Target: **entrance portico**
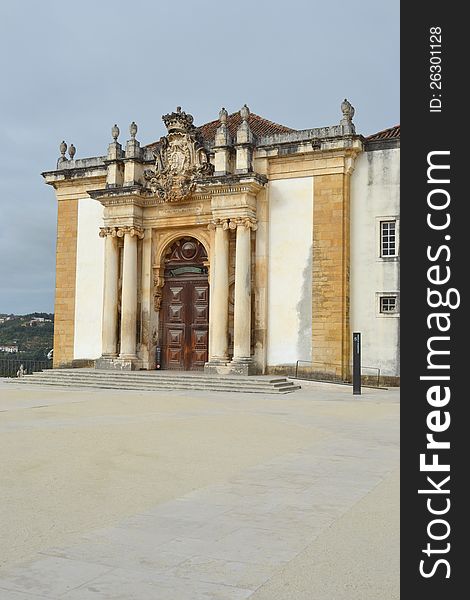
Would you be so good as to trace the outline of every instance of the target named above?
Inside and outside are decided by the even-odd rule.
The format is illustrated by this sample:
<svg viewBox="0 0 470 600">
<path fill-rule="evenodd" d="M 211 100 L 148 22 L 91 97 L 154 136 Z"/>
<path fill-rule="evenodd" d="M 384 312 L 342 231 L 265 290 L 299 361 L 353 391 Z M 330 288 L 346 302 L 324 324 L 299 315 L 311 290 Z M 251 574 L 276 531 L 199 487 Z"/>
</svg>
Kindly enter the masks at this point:
<svg viewBox="0 0 470 600">
<path fill-rule="evenodd" d="M 253 269 L 257 224 L 257 195 L 267 182 L 266 177 L 253 172 L 251 145 L 252 137 L 248 124 L 249 112 L 245 106 L 237 137 L 235 173 L 217 175 L 192 123 L 192 117 L 179 110 L 163 117 L 169 133 L 152 151 L 154 159 L 153 169 L 144 169 L 146 155 L 135 138 L 136 126 L 132 126 L 131 139 L 123 152 L 115 137 L 108 150 L 106 188 L 88 192 L 103 205 L 105 227 L 100 228 L 100 236 L 105 238 L 105 266 L 103 308 L 103 352 L 98 362 L 99 368 L 129 369 L 154 368 L 156 348 L 161 348 L 162 368 L 191 370 L 204 368 L 208 372 L 249 374 L 254 371 L 252 356 Z M 233 284 L 233 324 L 229 320 L 230 280 Z M 226 127 L 222 111 L 219 142 Z M 224 169 L 229 167 L 218 157 L 217 168 Z M 153 296 L 151 303 L 145 297 L 145 290 Z M 150 244 L 150 251 L 144 252 L 145 240 Z M 143 308 L 146 304 L 152 308 L 146 312 Z"/>
<path fill-rule="evenodd" d="M 208 372 L 249 374 L 253 371 L 251 322 L 253 309 L 252 273 L 257 222 L 253 208 L 254 194 L 246 195 L 246 183 L 243 193 L 220 197 L 214 189 L 207 207 L 207 223 L 195 226 L 191 216 L 184 227 L 173 226 L 174 216 L 170 215 L 148 230 L 154 261 L 151 271 L 152 314 L 147 324 L 138 323 L 138 310 L 144 303 L 142 291 L 145 287 L 143 280 L 146 276 L 144 244 L 145 233 L 142 226 L 108 226 L 100 228 L 100 236 L 105 238 L 105 255 L 103 309 L 103 353 L 98 362 L 99 368 L 128 369 L 155 368 L 155 350 L 160 347 L 162 355 L 162 368 L 190 370 L 205 368 Z M 213 217 L 214 213 L 245 214 L 250 216 Z M 229 304 L 233 297 L 233 323 L 229 319 Z M 235 247 L 234 256 L 230 256 L 230 245 Z M 144 345 L 148 351 L 148 360 L 144 358 Z M 236 205 L 231 213 L 230 204 Z"/>
</svg>

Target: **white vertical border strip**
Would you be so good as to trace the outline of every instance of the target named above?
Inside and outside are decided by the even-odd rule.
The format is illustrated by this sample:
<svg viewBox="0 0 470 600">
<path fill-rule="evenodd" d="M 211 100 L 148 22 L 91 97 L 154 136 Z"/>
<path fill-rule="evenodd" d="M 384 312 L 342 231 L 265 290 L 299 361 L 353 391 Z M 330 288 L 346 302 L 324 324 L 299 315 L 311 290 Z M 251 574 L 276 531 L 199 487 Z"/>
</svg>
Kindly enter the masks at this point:
<svg viewBox="0 0 470 600">
<path fill-rule="evenodd" d="M 269 234 L 267 359 L 268 366 L 295 364 L 296 360 L 311 360 L 312 352 L 312 266 L 314 181 L 312 177 L 269 181 Z"/>
<path fill-rule="evenodd" d="M 380 250 L 380 221 L 395 219 L 399 225 L 399 186 L 400 150 L 396 148 L 365 152 L 357 157 L 351 180 L 351 295 L 350 311 L 351 329 L 362 333 L 362 364 L 366 366 L 380 368 L 383 375 L 398 376 L 400 372 L 399 357 L 399 321 L 398 314 L 385 316 L 378 311 L 379 295 L 399 296 L 399 257 L 382 258 Z M 397 247 L 399 248 L 399 226 L 397 227 Z M 365 370 L 366 375 L 374 372 Z"/>
<path fill-rule="evenodd" d="M 93 199 L 85 198 L 78 201 L 77 248 L 75 313 L 74 334 L 74 359 L 94 359 L 101 356 L 102 346 L 102 317 L 104 270 L 104 238 L 99 238 L 99 227 L 103 226 L 103 206 Z"/>
</svg>

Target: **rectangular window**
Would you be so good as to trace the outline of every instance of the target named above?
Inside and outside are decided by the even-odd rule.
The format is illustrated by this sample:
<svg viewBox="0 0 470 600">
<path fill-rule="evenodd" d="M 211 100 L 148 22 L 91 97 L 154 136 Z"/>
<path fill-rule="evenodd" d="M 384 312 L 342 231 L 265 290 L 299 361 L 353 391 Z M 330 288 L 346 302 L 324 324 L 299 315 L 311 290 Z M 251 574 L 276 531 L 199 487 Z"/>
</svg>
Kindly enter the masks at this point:
<svg viewBox="0 0 470 600">
<path fill-rule="evenodd" d="M 380 226 L 380 238 L 381 256 L 384 257 L 397 256 L 396 226 L 396 220 L 391 221 L 381 221 Z"/>
<path fill-rule="evenodd" d="M 397 296 L 381 296 L 380 299 L 380 313 L 385 314 L 392 314 L 397 312 Z"/>
</svg>

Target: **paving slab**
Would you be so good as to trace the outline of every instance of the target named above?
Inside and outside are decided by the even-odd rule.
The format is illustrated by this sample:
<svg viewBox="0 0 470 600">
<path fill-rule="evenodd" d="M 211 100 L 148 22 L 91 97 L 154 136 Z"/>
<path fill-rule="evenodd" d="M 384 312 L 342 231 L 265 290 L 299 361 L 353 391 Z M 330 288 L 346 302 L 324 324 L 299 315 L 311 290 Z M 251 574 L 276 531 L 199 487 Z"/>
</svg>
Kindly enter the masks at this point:
<svg viewBox="0 0 470 600">
<path fill-rule="evenodd" d="M 139 393 L 35 391 L 0 385 L 0 445 L 4 443 L 11 461 L 1 466 L 8 486 L 0 505 L 13 521 L 2 525 L 11 544 L 3 553 L 4 566 L 0 573 L 0 598 L 98 599 L 175 600 L 234 599 L 353 600 L 394 599 L 397 595 L 398 550 L 397 483 L 392 474 L 398 469 L 398 391 L 369 390 L 358 401 L 343 385 L 309 384 L 293 396 L 277 398 L 247 395 Z M 380 556 L 377 578 L 366 566 Z M 21 522 L 26 533 L 14 537 L 15 527 Z M 388 508 L 381 511 L 369 498 Z M 27 512 L 34 503 L 37 515 Z"/>
</svg>

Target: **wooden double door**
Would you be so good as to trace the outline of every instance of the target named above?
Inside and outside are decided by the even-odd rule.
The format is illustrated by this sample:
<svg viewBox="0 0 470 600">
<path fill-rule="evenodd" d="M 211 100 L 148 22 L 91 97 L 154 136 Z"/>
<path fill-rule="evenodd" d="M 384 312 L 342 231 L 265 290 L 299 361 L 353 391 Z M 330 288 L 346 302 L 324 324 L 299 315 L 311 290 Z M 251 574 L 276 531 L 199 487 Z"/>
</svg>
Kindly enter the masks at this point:
<svg viewBox="0 0 470 600">
<path fill-rule="evenodd" d="M 209 316 L 209 290 L 206 248 L 193 237 L 183 237 L 172 244 L 168 249 L 164 258 L 165 276 L 160 317 L 161 327 L 160 331 L 162 350 L 162 368 L 167 369 L 192 371 L 202 370 L 208 359 Z"/>
<path fill-rule="evenodd" d="M 162 330 L 163 343 L 162 348 L 162 365 L 163 369 L 186 370 L 203 370 L 204 366 L 208 359 L 209 299 L 209 287 L 207 275 L 193 276 L 187 274 L 180 277 L 174 277 L 166 281 L 163 291 L 162 306 L 163 325 Z"/>
</svg>

